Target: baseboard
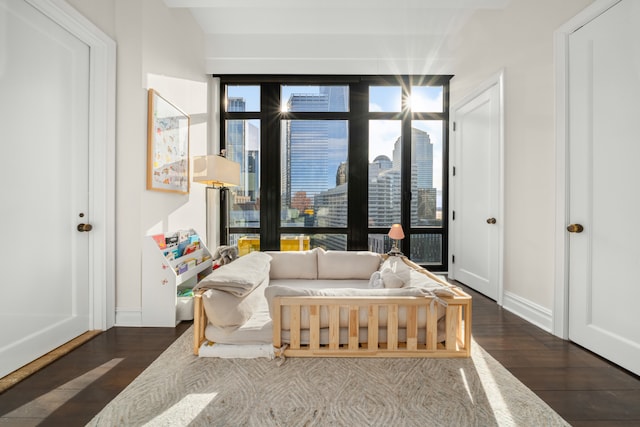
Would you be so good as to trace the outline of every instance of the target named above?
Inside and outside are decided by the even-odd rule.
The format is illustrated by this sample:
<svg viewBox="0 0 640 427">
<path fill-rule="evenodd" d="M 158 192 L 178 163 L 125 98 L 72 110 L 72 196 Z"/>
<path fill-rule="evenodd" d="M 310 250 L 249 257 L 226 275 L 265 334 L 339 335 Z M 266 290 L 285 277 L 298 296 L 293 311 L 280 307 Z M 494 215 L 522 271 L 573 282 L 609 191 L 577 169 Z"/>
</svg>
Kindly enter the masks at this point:
<svg viewBox="0 0 640 427">
<path fill-rule="evenodd" d="M 142 314 L 140 310 L 125 310 L 116 308 L 115 326 L 133 326 L 138 327 L 142 326 Z"/>
<path fill-rule="evenodd" d="M 515 314 L 533 324 L 550 333 L 552 333 L 552 327 L 553 323 L 552 318 L 552 311 L 517 295 L 505 291 L 503 295 L 503 308 Z"/>
</svg>

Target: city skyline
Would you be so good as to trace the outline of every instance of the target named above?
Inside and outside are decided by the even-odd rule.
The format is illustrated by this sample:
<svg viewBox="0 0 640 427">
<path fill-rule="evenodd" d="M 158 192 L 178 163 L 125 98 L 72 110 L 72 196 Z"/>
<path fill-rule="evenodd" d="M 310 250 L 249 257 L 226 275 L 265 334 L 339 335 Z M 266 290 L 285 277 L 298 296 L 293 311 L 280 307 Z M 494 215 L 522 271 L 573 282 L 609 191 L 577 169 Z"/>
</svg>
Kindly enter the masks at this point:
<svg viewBox="0 0 640 427">
<path fill-rule="evenodd" d="M 369 127 L 369 163 L 381 154 L 392 158 L 393 143 L 401 133 L 398 121 L 378 120 L 372 120 Z M 433 185 L 438 190 L 442 189 L 442 175 L 443 135 L 442 122 L 437 120 L 413 121 L 412 126 L 429 134 L 433 145 L 434 160 Z M 400 86 L 373 86 L 370 90 L 369 111 L 376 112 L 382 111 L 393 112 L 401 111 L 402 92 Z M 412 86 L 412 95 L 409 103 L 413 111 L 426 111 L 441 112 L 443 107 L 443 92 L 440 86 Z M 233 94 L 230 98 L 242 96 L 245 100 L 245 111 L 256 112 L 260 110 L 260 99 L 259 86 L 244 85 L 227 86 Z M 281 90 L 281 110 L 285 110 L 291 93 L 305 93 L 310 94 L 319 93 L 320 86 L 282 85 Z M 442 207 L 440 191 L 438 191 L 438 207 Z"/>
<path fill-rule="evenodd" d="M 282 120 L 280 147 L 281 159 L 281 227 L 319 227 L 338 228 L 347 227 L 348 191 L 348 120 Z M 368 197 L 369 227 L 385 227 L 400 221 L 401 134 L 400 121 L 383 121 L 370 120 Z M 259 150 L 249 150 L 248 147 L 259 147 L 259 128 L 249 120 L 227 120 L 227 151 L 230 159 L 241 163 L 242 183 L 232 191 L 231 227 L 259 227 Z M 441 219 L 438 214 L 438 194 L 435 186 L 437 166 L 435 144 L 428 130 L 433 123 L 426 121 L 413 121 L 412 133 L 411 190 L 414 195 L 410 203 L 412 226 L 437 225 Z M 307 87 L 286 87 L 289 94 L 285 105 L 288 112 L 348 111 L 348 86 L 319 87 L 311 94 Z M 331 249 L 344 249 L 346 245 L 346 234 L 328 234 L 312 244 Z M 230 97 L 227 108 L 243 112 L 248 106 L 245 99 Z M 388 245 L 387 239 L 382 235 L 371 237 L 382 242 L 369 241 L 372 246 Z M 440 247 L 426 241 L 419 245 L 420 236 L 415 235 L 415 247 Z M 379 132 L 382 126 L 392 132 Z M 420 235 L 423 241 L 429 235 Z"/>
</svg>

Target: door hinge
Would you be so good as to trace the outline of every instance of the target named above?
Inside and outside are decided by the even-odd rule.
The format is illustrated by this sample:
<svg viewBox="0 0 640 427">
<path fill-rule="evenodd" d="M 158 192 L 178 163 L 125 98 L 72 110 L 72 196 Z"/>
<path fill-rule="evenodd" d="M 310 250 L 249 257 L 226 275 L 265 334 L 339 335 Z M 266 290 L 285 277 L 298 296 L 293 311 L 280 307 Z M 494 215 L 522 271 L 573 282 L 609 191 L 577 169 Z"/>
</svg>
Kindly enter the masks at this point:
<svg viewBox="0 0 640 427">
<path fill-rule="evenodd" d="M 455 255 L 452 255 L 452 264 L 456 263 L 455 262 Z"/>
<path fill-rule="evenodd" d="M 454 165 L 453 168 L 452 175 L 455 176 L 456 176 L 456 168 Z"/>
<path fill-rule="evenodd" d="M 455 221 L 455 211 L 452 211 L 452 220 Z"/>
<path fill-rule="evenodd" d="M 453 130 L 455 133 L 456 129 L 456 123 L 454 120 L 453 125 Z"/>
</svg>

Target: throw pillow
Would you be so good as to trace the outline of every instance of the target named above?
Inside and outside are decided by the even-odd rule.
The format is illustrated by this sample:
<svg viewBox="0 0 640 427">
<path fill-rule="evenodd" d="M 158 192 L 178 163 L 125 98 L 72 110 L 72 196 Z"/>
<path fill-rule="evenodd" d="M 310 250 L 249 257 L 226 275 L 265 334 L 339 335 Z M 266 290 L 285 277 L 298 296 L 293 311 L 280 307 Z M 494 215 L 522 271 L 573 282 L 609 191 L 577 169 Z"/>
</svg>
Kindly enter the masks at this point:
<svg viewBox="0 0 640 427">
<path fill-rule="evenodd" d="M 318 279 L 318 269 L 317 254 L 318 248 L 312 250 L 302 251 L 266 251 L 271 257 L 271 267 L 269 277 L 273 279 Z"/>
<path fill-rule="evenodd" d="M 378 270 L 371 275 L 368 286 L 369 288 L 378 289 L 384 288 L 384 283 L 381 277 L 381 274 Z"/>
<path fill-rule="evenodd" d="M 380 270 L 380 274 L 385 288 L 399 288 L 404 286 L 410 279 L 410 274 L 411 268 L 405 264 L 401 257 L 391 256 L 383 262 Z"/>
<path fill-rule="evenodd" d="M 365 280 L 369 278 L 373 272 L 377 271 L 380 266 L 381 258 L 379 254 L 367 251 L 351 251 L 329 250 L 330 251 L 318 250 L 318 279 L 354 279 Z"/>
</svg>

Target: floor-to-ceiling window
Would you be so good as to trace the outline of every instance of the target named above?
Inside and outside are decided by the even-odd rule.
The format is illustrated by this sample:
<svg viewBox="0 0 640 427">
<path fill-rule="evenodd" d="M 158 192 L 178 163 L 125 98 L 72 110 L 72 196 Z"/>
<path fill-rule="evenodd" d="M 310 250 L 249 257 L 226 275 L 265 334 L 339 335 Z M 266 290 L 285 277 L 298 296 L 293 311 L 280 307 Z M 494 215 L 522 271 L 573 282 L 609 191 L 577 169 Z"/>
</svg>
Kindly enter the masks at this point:
<svg viewBox="0 0 640 427">
<path fill-rule="evenodd" d="M 229 244 L 237 245 L 242 253 L 254 250 L 288 250 L 312 248 L 389 251 L 393 242 L 386 235 L 394 222 L 402 225 L 406 237 L 399 242 L 400 249 L 413 260 L 435 270 L 446 269 L 448 97 L 450 76 L 244 76 L 221 76 L 221 144 L 230 159 L 241 164 L 241 184 L 229 190 Z"/>
</svg>

